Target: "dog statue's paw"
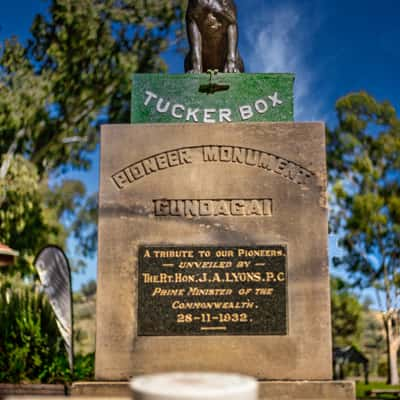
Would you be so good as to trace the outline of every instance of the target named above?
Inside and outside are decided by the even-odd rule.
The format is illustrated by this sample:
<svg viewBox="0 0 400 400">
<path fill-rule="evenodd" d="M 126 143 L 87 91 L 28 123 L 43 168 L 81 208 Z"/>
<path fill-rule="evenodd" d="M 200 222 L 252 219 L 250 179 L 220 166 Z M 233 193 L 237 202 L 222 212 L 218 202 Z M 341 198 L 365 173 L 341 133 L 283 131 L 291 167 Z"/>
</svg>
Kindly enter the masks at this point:
<svg viewBox="0 0 400 400">
<path fill-rule="evenodd" d="M 236 61 L 229 61 L 225 63 L 224 72 L 226 73 L 239 73 L 240 71 Z"/>
</svg>

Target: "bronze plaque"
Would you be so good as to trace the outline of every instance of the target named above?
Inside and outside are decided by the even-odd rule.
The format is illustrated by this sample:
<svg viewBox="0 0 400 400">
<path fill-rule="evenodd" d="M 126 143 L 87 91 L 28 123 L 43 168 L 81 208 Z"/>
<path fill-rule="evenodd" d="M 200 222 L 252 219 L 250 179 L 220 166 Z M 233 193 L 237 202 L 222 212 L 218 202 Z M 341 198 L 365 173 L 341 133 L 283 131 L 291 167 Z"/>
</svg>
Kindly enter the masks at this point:
<svg viewBox="0 0 400 400">
<path fill-rule="evenodd" d="M 287 335 L 287 246 L 277 245 L 270 246 L 241 246 L 236 247 L 218 246 L 214 247 L 162 246 L 141 246 L 139 249 L 138 336 L 219 335 Z"/>
</svg>

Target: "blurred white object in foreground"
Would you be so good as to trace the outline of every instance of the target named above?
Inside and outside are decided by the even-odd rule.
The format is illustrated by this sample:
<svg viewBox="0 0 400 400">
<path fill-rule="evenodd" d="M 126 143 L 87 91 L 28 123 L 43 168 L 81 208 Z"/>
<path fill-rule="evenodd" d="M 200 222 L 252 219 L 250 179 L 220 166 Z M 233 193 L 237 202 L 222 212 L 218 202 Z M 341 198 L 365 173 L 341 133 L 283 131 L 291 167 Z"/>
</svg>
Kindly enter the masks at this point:
<svg viewBox="0 0 400 400">
<path fill-rule="evenodd" d="M 168 373 L 164 374 L 158 374 L 141 376 L 133 379 L 130 384 L 133 394 L 134 400 L 257 400 L 258 396 L 258 383 L 256 379 L 246 376 L 233 374 L 213 373 Z"/>
</svg>

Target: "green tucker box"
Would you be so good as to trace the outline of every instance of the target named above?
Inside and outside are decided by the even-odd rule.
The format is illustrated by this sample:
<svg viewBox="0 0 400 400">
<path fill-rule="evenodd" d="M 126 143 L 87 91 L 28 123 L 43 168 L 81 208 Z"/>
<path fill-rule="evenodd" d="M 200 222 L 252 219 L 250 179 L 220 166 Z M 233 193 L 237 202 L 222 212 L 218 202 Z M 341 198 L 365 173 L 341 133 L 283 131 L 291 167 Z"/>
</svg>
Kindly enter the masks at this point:
<svg viewBox="0 0 400 400">
<path fill-rule="evenodd" d="M 133 79 L 131 118 L 131 123 L 209 123 L 254 122 L 267 121 L 274 122 L 289 122 L 294 121 L 293 98 L 294 74 L 239 74 L 213 73 L 207 74 L 134 74 Z"/>
</svg>

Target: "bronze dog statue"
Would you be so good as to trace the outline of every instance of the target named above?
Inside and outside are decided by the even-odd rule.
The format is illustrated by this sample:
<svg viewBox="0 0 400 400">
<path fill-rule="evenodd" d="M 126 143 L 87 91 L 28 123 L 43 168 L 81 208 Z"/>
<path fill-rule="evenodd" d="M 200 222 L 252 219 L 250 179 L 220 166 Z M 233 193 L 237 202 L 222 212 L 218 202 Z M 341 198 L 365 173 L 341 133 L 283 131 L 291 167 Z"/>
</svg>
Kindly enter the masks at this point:
<svg viewBox="0 0 400 400">
<path fill-rule="evenodd" d="M 244 72 L 244 64 L 238 50 L 238 36 L 237 13 L 236 7 L 233 0 L 189 0 L 186 18 L 187 28 L 190 50 L 185 60 L 185 72 L 194 73 L 201 73 L 210 70 L 216 70 L 229 73 Z"/>
</svg>

